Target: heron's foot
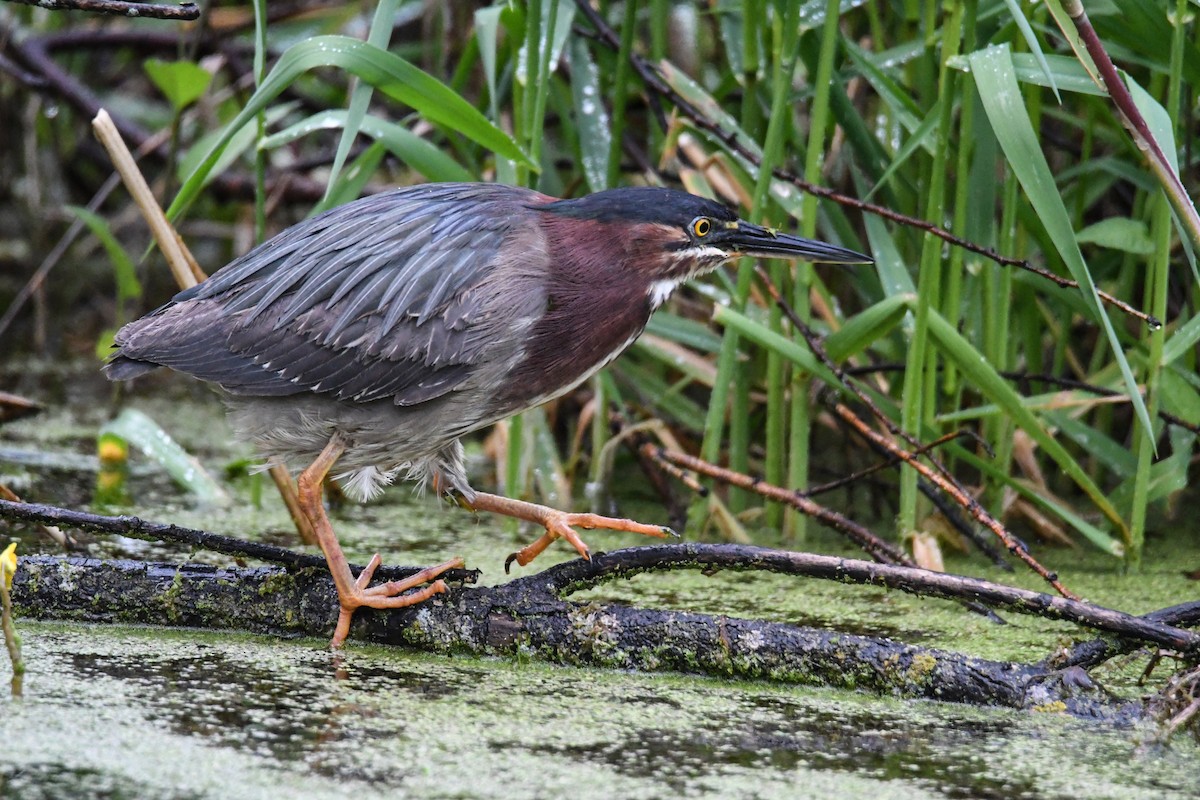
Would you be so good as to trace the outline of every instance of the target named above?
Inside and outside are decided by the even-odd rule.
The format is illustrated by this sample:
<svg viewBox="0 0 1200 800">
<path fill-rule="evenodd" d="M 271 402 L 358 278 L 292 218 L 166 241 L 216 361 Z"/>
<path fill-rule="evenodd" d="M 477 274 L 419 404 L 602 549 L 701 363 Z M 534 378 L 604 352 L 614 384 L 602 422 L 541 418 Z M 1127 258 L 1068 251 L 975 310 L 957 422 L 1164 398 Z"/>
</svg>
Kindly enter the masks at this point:
<svg viewBox="0 0 1200 800">
<path fill-rule="evenodd" d="M 457 557 L 438 565 L 426 568 L 402 580 L 388 582 L 374 586 L 369 586 L 370 580 L 381 562 L 380 556 L 375 553 L 350 587 L 338 587 L 340 611 L 336 628 L 329 647 L 336 649 L 342 645 L 348 633 L 354 611 L 361 607 L 380 609 L 392 609 L 405 607 L 422 602 L 433 596 L 448 591 L 445 582 L 436 578 L 447 570 L 464 566 L 464 559 Z M 429 584 L 416 591 L 407 591 L 423 584 Z"/>
<path fill-rule="evenodd" d="M 607 517 L 589 513 L 571 513 L 547 509 L 548 513 L 535 521 L 546 527 L 546 533 L 530 544 L 507 557 L 505 561 L 506 575 L 514 561 L 521 566 L 526 566 L 546 549 L 555 540 L 561 538 L 570 543 L 584 560 L 590 560 L 590 549 L 573 528 L 614 530 L 640 534 L 660 538 L 679 535 L 668 527 L 641 523 L 630 519 Z"/>
</svg>

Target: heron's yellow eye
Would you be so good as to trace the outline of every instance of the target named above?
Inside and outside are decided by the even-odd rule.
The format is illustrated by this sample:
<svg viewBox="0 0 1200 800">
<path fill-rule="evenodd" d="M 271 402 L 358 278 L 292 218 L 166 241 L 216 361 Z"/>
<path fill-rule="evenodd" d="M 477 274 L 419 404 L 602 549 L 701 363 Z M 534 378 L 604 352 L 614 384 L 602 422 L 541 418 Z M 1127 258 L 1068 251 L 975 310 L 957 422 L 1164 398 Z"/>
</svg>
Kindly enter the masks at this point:
<svg viewBox="0 0 1200 800">
<path fill-rule="evenodd" d="M 710 219 L 699 217 L 692 222 L 692 232 L 698 237 L 705 237 L 711 232 L 712 226 Z"/>
</svg>

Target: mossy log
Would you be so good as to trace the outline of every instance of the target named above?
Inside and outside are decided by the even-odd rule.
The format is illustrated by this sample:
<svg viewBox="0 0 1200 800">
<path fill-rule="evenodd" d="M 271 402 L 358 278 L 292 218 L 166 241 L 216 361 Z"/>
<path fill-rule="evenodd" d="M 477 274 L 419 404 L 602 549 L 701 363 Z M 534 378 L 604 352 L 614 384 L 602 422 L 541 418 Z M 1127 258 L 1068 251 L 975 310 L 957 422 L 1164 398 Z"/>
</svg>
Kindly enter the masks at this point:
<svg viewBox="0 0 1200 800">
<path fill-rule="evenodd" d="M 1137 716 L 1140 705 L 1111 700 L 1078 669 L 1056 671 L 1044 666 L 997 662 L 879 638 L 759 621 L 562 600 L 564 593 L 663 563 L 665 549 L 669 568 L 700 567 L 704 559 L 687 560 L 688 545 L 663 548 L 636 548 L 598 556 L 590 563 L 575 561 L 495 587 L 460 587 L 416 607 L 388 612 L 358 611 L 350 640 L 402 645 L 435 652 L 531 658 L 562 664 L 651 671 L 659 670 L 864 690 L 888 695 L 1017 708 L 1050 708 L 1106 718 Z M 336 614 L 336 595 L 327 571 L 313 567 L 221 568 L 192 563 L 183 565 L 38 556 L 21 558 L 13 595 L 21 613 L 40 618 L 247 630 L 274 635 L 326 637 L 332 632 Z"/>
</svg>

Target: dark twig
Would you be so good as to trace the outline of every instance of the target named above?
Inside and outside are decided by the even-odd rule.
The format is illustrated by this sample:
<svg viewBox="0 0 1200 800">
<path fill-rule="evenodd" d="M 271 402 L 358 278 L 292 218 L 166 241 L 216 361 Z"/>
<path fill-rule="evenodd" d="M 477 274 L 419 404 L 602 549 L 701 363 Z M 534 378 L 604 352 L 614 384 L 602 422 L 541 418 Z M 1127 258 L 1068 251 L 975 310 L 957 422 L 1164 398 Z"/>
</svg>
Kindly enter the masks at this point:
<svg viewBox="0 0 1200 800">
<path fill-rule="evenodd" d="M 6 43 L 10 51 L 25 68 L 45 81 L 46 86 L 43 91 L 51 91 L 62 99 L 90 120 L 103 107 L 99 97 L 56 63 L 49 53 L 43 41 L 38 36 L 19 39 L 10 37 Z M 125 139 L 136 143 L 139 147 L 150 139 L 151 135 L 142 127 L 121 116 L 115 116 L 114 121 Z"/>
<path fill-rule="evenodd" d="M 907 556 L 891 544 L 881 539 L 864 527 L 842 515 L 814 502 L 803 492 L 793 491 L 769 484 L 760 479 L 718 466 L 686 453 L 670 450 L 650 444 L 644 444 L 641 450 L 654 458 L 718 480 L 729 485 L 749 490 L 769 499 L 784 503 L 844 534 L 873 558 L 885 563 L 916 566 Z"/>
<path fill-rule="evenodd" d="M 901 457 L 888 453 L 883 460 L 875 464 L 835 480 L 811 487 L 805 492 L 809 497 L 818 496 L 856 482 L 873 474 L 887 470 L 902 462 Z M 921 445 L 913 451 L 913 455 L 918 456 L 926 455 L 942 445 L 960 438 L 972 436 L 969 431 L 959 430 L 944 435 L 929 443 Z"/>
<path fill-rule="evenodd" d="M 789 183 L 802 191 L 860 211 L 873 214 L 893 222 L 926 232 L 950 244 L 982 256 L 1000 265 L 1015 267 L 1031 272 L 1064 288 L 1080 288 L 1077 282 L 1033 265 L 1027 260 L 1003 255 L 990 248 L 960 237 L 931 222 L 906 215 L 876 204 L 870 203 L 806 181 L 798 175 L 782 167 L 772 169 L 773 176 Z M 650 91 L 667 99 L 699 128 L 706 131 L 742 158 L 755 165 L 761 164 L 760 156 L 744 145 L 732 131 L 726 131 L 673 89 L 654 65 L 636 52 L 630 51 L 630 58 L 634 68 Z M 577 6 L 597 31 L 598 38 L 612 50 L 619 51 L 619 37 L 587 0 L 576 0 Z M 1161 327 L 1161 321 L 1106 292 L 1096 290 L 1101 300 L 1155 328 Z"/>
<path fill-rule="evenodd" d="M 1110 639 L 1101 638 L 1080 643 L 1045 660 L 1044 665 L 1050 668 L 1057 669 L 1076 667 L 1090 669 L 1116 656 L 1131 652 L 1141 646 L 1136 642 L 1124 639 L 1114 641 Z M 1153 611 L 1141 616 L 1142 619 L 1158 624 L 1192 628 L 1200 625 L 1200 601 L 1189 602 Z"/>
<path fill-rule="evenodd" d="M 0 518 L 66 526 L 107 534 L 115 534 L 146 540 L 179 543 L 237 557 L 244 557 L 295 568 L 313 567 L 326 568 L 324 557 L 301 553 L 266 544 L 246 541 L 202 530 L 197 530 L 169 524 L 149 522 L 134 516 L 104 516 L 41 504 L 11 502 L 0 498 Z M 419 571 L 417 567 L 392 567 L 382 566 L 376 572 L 376 577 L 386 580 L 400 580 Z M 458 569 L 443 573 L 448 581 L 474 582 L 478 574 L 475 570 Z M 356 572 L 362 567 L 351 565 Z"/>
<path fill-rule="evenodd" d="M 896 589 L 924 597 L 976 601 L 995 609 L 1066 621 L 1103 632 L 1192 653 L 1200 653 L 1200 634 L 1170 625 L 1073 599 L 910 566 L 787 551 L 747 545 L 682 543 L 631 548 L 595 556 L 591 561 L 573 560 L 545 570 L 536 579 L 564 592 L 589 588 L 604 580 L 626 579 L 639 573 L 684 567 L 707 569 L 759 570 Z"/>
<path fill-rule="evenodd" d="M 145 18 L 184 21 L 191 21 L 199 18 L 200 10 L 194 3 L 186 2 L 179 5 L 172 5 L 132 2 L 125 2 L 121 0 L 6 0 L 10 2 L 21 3 L 51 10 L 70 11 L 79 11 L 136 18 Z"/>
<path fill-rule="evenodd" d="M 907 464 L 950 496 L 979 522 L 993 532 L 1004 544 L 1010 553 L 1018 557 L 1059 592 L 1065 598 L 1078 601 L 1078 596 L 1068 590 L 1058 578 L 1057 574 L 1048 570 L 1029 553 L 1025 545 L 1017 539 L 964 489 L 955 480 L 948 480 L 939 472 L 922 463 L 914 456 L 887 439 L 868 425 L 843 404 L 839 403 L 834 406 L 835 413 L 854 428 L 865 439 L 891 453 L 899 455 Z"/>
</svg>

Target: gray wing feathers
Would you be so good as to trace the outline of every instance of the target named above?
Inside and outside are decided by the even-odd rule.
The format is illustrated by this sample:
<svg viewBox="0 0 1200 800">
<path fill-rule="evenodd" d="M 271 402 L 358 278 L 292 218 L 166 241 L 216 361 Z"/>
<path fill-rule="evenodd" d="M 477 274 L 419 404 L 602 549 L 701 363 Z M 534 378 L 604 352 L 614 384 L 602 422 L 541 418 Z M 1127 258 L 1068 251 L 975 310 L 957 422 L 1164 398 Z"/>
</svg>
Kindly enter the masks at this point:
<svg viewBox="0 0 1200 800">
<path fill-rule="evenodd" d="M 472 327 L 480 323 L 494 294 L 474 290 L 489 277 L 502 245 L 528 222 L 526 205 L 537 201 L 537 194 L 508 186 L 482 185 L 428 185 L 370 197 L 333 210 L 290 229 L 214 274 L 209 280 L 177 296 L 170 304 L 122 329 L 116 338 L 120 349 L 107 369 L 111 378 L 133 376 L 158 363 L 219 384 L 233 394 L 286 395 L 311 391 L 361 403 L 390 397 L 398 405 L 413 405 L 452 391 L 467 380 L 483 354 L 488 338 Z"/>
</svg>

